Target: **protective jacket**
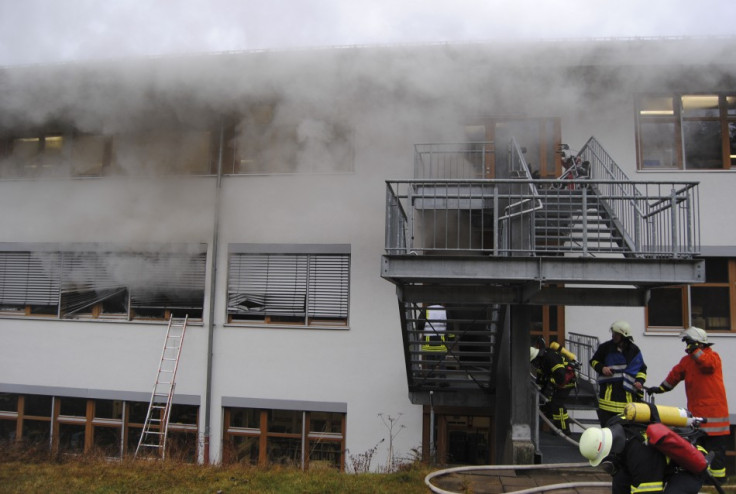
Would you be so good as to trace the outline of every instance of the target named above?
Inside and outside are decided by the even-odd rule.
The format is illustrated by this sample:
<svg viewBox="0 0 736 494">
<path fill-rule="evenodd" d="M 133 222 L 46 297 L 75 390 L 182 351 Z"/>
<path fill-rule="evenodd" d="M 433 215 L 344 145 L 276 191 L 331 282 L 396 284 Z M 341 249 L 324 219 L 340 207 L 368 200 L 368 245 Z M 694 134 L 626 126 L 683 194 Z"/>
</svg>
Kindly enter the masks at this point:
<svg viewBox="0 0 736 494">
<path fill-rule="evenodd" d="M 729 410 L 723 380 L 721 358 L 709 346 L 697 350 L 683 357 L 679 363 L 674 366 L 660 386 L 665 392 L 673 389 L 679 382 L 684 380 L 687 399 L 687 408 L 695 416 L 707 418 L 707 422 L 701 425 L 701 429 L 711 436 L 729 435 Z"/>
<path fill-rule="evenodd" d="M 699 492 L 702 485 L 702 478 L 679 467 L 674 463 L 662 452 L 650 444 L 647 434 L 647 425 L 629 422 L 623 416 L 617 416 L 610 420 L 607 425 L 612 429 L 619 427 L 625 438 L 625 442 L 612 451 L 608 459 L 613 465 L 612 494 L 647 493 L 661 493 L 694 494 Z M 618 442 L 614 438 L 614 446 Z"/>
<path fill-rule="evenodd" d="M 599 409 L 618 414 L 623 412 L 626 404 L 635 401 L 641 401 L 634 383 L 638 381 L 643 385 L 646 380 L 647 367 L 639 348 L 631 341 L 627 339 L 620 348 L 612 339 L 600 345 L 589 362 L 598 375 L 599 393 Z M 603 367 L 608 367 L 614 372 L 610 377 L 602 374 Z"/>
<path fill-rule="evenodd" d="M 446 338 L 447 319 L 446 310 L 441 305 L 432 305 L 427 308 L 425 312 L 424 331 L 424 342 L 421 348 L 422 352 L 432 352 L 447 353 Z"/>
<path fill-rule="evenodd" d="M 558 352 L 550 350 L 546 350 L 533 362 L 537 365 L 536 372 L 536 382 L 544 392 L 546 387 L 562 389 L 565 388 L 575 388 L 576 378 L 574 369 L 570 366 L 568 361 Z M 553 391 L 550 388 L 549 392 Z"/>
<path fill-rule="evenodd" d="M 667 467 L 667 461 L 665 456 L 655 449 L 648 446 L 646 442 L 645 427 L 640 424 L 630 424 L 620 419 L 613 422 L 621 424 L 625 439 L 625 443 L 620 451 L 613 452 L 609 458 L 614 467 L 612 491 L 613 494 L 645 493 L 664 493 L 664 483 Z M 609 422 L 609 427 L 616 426 Z"/>
<path fill-rule="evenodd" d="M 565 401 L 576 384 L 576 374 L 574 369 L 561 353 L 548 349 L 542 349 L 540 354 L 532 363 L 536 373 L 536 381 L 548 401 L 541 408 L 547 417 L 565 434 L 570 434 L 569 417 Z"/>
</svg>

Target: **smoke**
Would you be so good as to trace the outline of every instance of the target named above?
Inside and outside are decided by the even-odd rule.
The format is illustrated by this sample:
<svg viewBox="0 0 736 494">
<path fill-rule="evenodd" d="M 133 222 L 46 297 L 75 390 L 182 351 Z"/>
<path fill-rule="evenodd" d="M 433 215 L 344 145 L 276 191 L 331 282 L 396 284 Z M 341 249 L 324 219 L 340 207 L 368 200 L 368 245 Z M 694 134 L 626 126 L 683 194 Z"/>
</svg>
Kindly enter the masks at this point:
<svg viewBox="0 0 736 494">
<path fill-rule="evenodd" d="M 211 234 L 214 199 L 175 174 L 206 174 L 215 171 L 221 128 L 226 146 L 222 169 L 227 173 L 298 173 L 369 172 L 356 161 L 373 168 L 381 180 L 410 170 L 412 143 L 461 141 L 467 138 L 466 128 L 489 116 L 547 117 L 556 116 L 580 122 L 604 118 L 613 110 L 631 107 L 631 93 L 693 88 L 733 87 L 733 75 L 721 63 L 732 45 L 729 40 L 632 40 L 628 41 L 504 42 L 471 44 L 301 50 L 274 52 L 181 56 L 11 68 L 0 71 L 0 136 L 31 137 L 42 131 L 57 131 L 75 141 L 72 154 L 55 153 L 52 145 L 39 157 L 35 171 L 26 175 L 18 168 L 29 161 L 27 155 L 7 151 L 0 164 L 3 179 L 20 175 L 26 178 L 106 176 L 131 177 L 83 191 L 77 184 L 55 185 L 65 196 L 44 194 L 53 187 L 38 188 L 39 198 L 26 197 L 28 212 L 39 218 L 62 203 L 69 217 L 78 219 L 82 241 L 99 241 L 111 236 L 133 239 L 145 238 L 207 241 Z M 139 218 L 162 218 L 173 217 L 172 223 L 140 222 Z M 43 226 L 28 227 L 28 240 L 34 238 Z M 95 156 L 105 156 L 109 163 L 105 169 Z M 14 193 L 10 189 L 4 194 L 9 202 Z M 139 176 L 156 179 L 140 183 Z"/>
</svg>

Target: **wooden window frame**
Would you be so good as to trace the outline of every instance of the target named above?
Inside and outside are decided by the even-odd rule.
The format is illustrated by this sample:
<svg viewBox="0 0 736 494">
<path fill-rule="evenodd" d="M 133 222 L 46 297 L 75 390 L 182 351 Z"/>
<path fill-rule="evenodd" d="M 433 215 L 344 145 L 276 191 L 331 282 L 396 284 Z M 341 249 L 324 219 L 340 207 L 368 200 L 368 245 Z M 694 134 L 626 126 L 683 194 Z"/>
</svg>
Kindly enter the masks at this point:
<svg viewBox="0 0 736 494">
<path fill-rule="evenodd" d="M 340 433 L 325 433 L 310 431 L 311 417 L 312 411 L 268 409 L 256 409 L 259 414 L 259 428 L 237 427 L 231 425 L 232 411 L 238 409 L 247 409 L 238 407 L 225 407 L 223 413 L 223 438 L 222 442 L 223 454 L 223 463 L 230 464 L 239 461 L 232 457 L 228 450 L 230 439 L 234 437 L 246 437 L 259 438 L 257 466 L 265 467 L 270 464 L 268 454 L 269 439 L 283 438 L 300 440 L 302 469 L 309 470 L 311 451 L 310 445 L 314 442 L 323 441 L 339 444 L 340 452 L 338 470 L 344 473 L 345 465 L 345 445 L 347 414 L 342 412 L 330 412 L 341 417 Z M 302 428 L 300 432 L 279 432 L 269 431 L 268 415 L 270 411 L 283 411 L 301 413 Z"/>
<path fill-rule="evenodd" d="M 649 326 L 649 306 L 645 306 L 645 316 L 646 332 L 654 333 L 661 332 L 681 331 L 692 325 L 696 325 L 693 320 L 691 305 L 691 290 L 694 289 L 711 287 L 718 288 L 728 288 L 729 310 L 728 309 L 729 329 L 725 330 L 721 329 L 710 329 L 706 327 L 701 328 L 709 332 L 725 334 L 736 333 L 736 258 L 727 258 L 727 281 L 697 283 L 696 285 L 680 285 L 662 288 L 668 290 L 679 290 L 682 302 L 682 315 L 681 313 L 682 326 Z"/>
<path fill-rule="evenodd" d="M 641 127 L 643 123 L 670 122 L 674 124 L 674 129 L 672 147 L 674 154 L 675 164 L 674 168 L 664 166 L 662 170 L 703 172 L 736 169 L 736 157 L 730 157 L 729 123 L 736 125 L 736 114 L 728 115 L 728 99 L 736 98 L 736 92 L 722 92 L 714 91 L 699 93 L 695 92 L 662 94 L 641 94 L 637 96 L 635 107 L 635 131 L 636 135 L 637 171 L 650 171 L 658 168 L 644 166 L 642 135 Z M 720 122 L 721 144 L 721 167 L 705 168 L 686 167 L 685 158 L 685 144 L 683 134 L 683 123 L 688 122 Z M 709 116 L 683 116 L 683 97 L 718 96 L 718 103 L 719 115 L 715 117 Z M 642 100 L 648 97 L 672 98 L 672 115 L 643 116 Z"/>
</svg>

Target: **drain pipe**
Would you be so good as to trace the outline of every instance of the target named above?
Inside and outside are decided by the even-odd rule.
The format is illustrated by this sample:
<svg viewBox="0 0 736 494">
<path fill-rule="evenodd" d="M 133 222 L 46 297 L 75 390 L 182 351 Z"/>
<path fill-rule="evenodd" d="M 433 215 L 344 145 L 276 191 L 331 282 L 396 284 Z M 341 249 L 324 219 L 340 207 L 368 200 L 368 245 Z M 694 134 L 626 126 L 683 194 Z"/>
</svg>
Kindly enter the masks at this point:
<svg viewBox="0 0 736 494">
<path fill-rule="evenodd" d="M 215 300 L 217 277 L 218 243 L 221 202 L 222 167 L 224 138 L 224 125 L 221 121 L 218 151 L 213 230 L 212 235 L 212 244 L 210 256 L 210 271 L 211 275 L 209 295 L 209 309 L 207 331 L 208 331 L 207 342 L 206 369 L 204 425 L 203 450 L 203 458 L 205 466 L 210 464 L 210 430 L 212 395 L 212 377 L 213 355 Z"/>
<path fill-rule="evenodd" d="M 432 464 L 436 464 L 436 459 L 435 436 L 435 419 L 433 401 L 433 395 L 434 391 L 431 389 L 429 393 L 430 397 L 430 424 L 429 429 L 430 452 L 430 460 Z"/>
</svg>

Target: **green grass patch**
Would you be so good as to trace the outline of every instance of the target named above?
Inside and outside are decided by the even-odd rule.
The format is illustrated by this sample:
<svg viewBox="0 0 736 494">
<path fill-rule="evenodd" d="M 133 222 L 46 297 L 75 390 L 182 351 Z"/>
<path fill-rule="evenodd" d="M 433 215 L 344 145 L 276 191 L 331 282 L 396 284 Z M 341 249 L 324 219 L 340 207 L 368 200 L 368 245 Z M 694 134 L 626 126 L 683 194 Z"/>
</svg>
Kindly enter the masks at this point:
<svg viewBox="0 0 736 494">
<path fill-rule="evenodd" d="M 376 493 L 427 494 L 424 478 L 431 470 L 421 465 L 414 465 L 395 473 L 379 474 L 370 473 L 358 474 L 340 473 L 334 470 L 321 469 L 305 472 L 299 470 L 277 467 L 266 469 L 237 466 L 207 466 L 169 461 L 151 461 L 139 460 L 109 461 L 102 459 L 73 457 L 61 460 L 47 459 L 0 459 L 0 490 L 4 493 L 25 493 L 34 492 L 119 494 L 140 493 L 208 493 L 311 494 L 338 493 L 371 494 Z"/>
</svg>

